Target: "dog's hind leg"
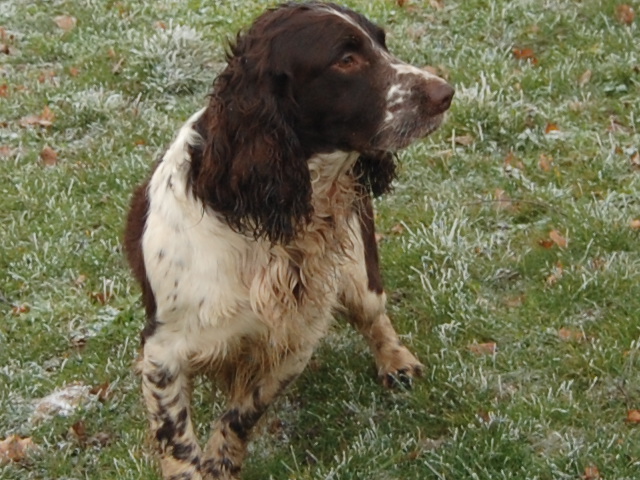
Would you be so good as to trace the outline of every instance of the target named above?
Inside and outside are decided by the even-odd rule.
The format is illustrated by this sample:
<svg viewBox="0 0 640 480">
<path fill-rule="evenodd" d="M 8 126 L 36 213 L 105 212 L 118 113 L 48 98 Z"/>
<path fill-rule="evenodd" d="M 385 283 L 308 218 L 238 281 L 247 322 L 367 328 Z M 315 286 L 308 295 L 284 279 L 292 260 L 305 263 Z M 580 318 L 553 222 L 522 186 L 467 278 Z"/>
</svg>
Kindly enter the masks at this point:
<svg viewBox="0 0 640 480">
<path fill-rule="evenodd" d="M 379 265 L 378 251 L 375 236 L 374 215 L 371 197 L 365 196 L 358 200 L 351 221 L 353 251 L 350 252 L 351 259 L 342 269 L 341 300 L 347 312 L 350 323 L 362 334 L 370 346 L 376 362 L 378 376 L 385 387 L 393 387 L 399 382 L 406 385 L 410 385 L 413 377 L 421 374 L 424 367 L 416 358 L 401 342 L 386 312 L 386 295 L 383 288 Z"/>
</svg>

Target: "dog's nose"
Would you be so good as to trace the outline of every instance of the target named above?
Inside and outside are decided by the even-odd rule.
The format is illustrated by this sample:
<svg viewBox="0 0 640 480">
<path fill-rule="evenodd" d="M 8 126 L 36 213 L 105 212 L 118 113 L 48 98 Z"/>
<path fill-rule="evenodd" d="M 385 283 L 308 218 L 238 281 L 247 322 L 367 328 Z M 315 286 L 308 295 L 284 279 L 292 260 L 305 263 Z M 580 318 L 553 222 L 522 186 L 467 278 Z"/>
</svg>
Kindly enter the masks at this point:
<svg viewBox="0 0 640 480">
<path fill-rule="evenodd" d="M 444 81 L 437 80 L 427 82 L 426 94 L 427 94 L 430 109 L 434 115 L 440 114 L 446 111 L 450 107 L 455 91 L 453 87 Z"/>
</svg>

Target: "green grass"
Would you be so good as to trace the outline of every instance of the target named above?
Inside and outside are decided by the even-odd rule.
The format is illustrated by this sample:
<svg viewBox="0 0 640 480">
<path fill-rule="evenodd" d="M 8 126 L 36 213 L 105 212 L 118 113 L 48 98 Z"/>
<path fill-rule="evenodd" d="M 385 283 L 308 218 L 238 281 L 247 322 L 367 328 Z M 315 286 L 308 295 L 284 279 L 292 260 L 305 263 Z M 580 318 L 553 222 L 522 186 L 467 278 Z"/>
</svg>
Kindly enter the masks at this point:
<svg viewBox="0 0 640 480">
<path fill-rule="evenodd" d="M 581 479 L 592 465 L 608 480 L 637 478 L 640 471 L 640 425 L 626 422 L 628 410 L 640 409 L 640 234 L 629 222 L 640 217 L 640 172 L 630 159 L 640 148 L 640 32 L 637 18 L 630 26 L 616 20 L 616 1 L 444 1 L 444 8 L 413 0 L 402 8 L 390 0 L 346 2 L 388 28 L 390 49 L 410 63 L 437 66 L 458 89 L 451 113 L 439 133 L 401 153 L 401 174 L 394 193 L 376 202 L 389 309 L 406 342 L 427 366 L 425 376 L 410 392 L 386 392 L 375 382 L 371 358 L 362 340 L 340 321 L 319 349 L 306 373 L 270 411 L 259 430 L 244 471 L 244 479 Z M 180 125 L 201 104 L 224 57 L 224 42 L 272 2 L 146 0 L 44 1 L 4 0 L 0 5 L 0 43 L 10 46 L 0 57 L 0 155 L 0 440 L 13 434 L 31 438 L 38 447 L 27 459 L 0 466 L 1 479 L 159 479 L 134 370 L 143 318 L 138 289 L 127 271 L 120 243 L 129 195 Z M 75 382 L 88 388 L 109 384 L 106 399 L 90 393 L 72 414 L 36 421 L 33 402 Z M 197 427 L 202 435 L 224 402 L 204 382 L 195 389 Z M 20 127 L 20 120 L 47 107 L 56 115 L 50 128 Z M 56 166 L 45 167 L 38 156 L 47 144 L 59 154 Z M 56 15 L 74 15 L 77 26 L 66 33 L 53 22 Z M 493 355 L 471 353 L 469 344 L 493 342 L 498 346 Z M 514 58 L 513 48 L 531 48 L 538 63 Z M 569 240 L 566 247 L 545 243 L 553 229 Z M 70 432 L 79 421 L 87 431 L 85 440 Z M 455 141 L 466 134 L 474 139 L 468 146 Z M 586 69 L 592 72 L 590 80 L 579 82 Z M 544 133 L 552 122 L 560 131 Z M 640 2 L 626 2 L 639 11 Z"/>
</svg>

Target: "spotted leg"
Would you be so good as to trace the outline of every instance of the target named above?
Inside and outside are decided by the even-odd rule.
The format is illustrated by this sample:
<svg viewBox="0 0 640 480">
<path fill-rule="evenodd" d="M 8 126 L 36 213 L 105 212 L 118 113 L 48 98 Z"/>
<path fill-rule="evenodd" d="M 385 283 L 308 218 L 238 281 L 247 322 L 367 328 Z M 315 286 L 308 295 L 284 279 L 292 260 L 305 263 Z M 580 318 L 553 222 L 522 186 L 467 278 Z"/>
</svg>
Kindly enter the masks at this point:
<svg viewBox="0 0 640 480">
<path fill-rule="evenodd" d="M 351 254 L 352 260 L 343 267 L 341 299 L 347 310 L 350 322 L 364 337 L 368 343 L 374 356 L 379 377 L 384 386 L 393 387 L 399 382 L 405 385 L 410 385 L 413 377 L 421 374 L 424 367 L 416 358 L 401 342 L 386 312 L 386 297 L 382 284 L 374 226 L 374 216 L 371 198 L 364 197 L 359 200 L 351 222 L 353 250 Z"/>
<path fill-rule="evenodd" d="M 304 369 L 313 351 L 313 344 L 294 351 L 289 351 L 279 363 L 265 372 L 264 365 L 257 366 L 253 374 L 254 380 L 248 383 L 241 383 L 236 379 L 248 377 L 242 372 L 235 372 L 230 386 L 231 399 L 225 413 L 214 423 L 211 436 L 206 446 L 202 467 L 203 476 L 207 480 L 230 480 L 237 479 L 245 456 L 251 430 L 269 406 L 277 397 Z"/>
<path fill-rule="evenodd" d="M 190 383 L 183 362 L 160 339 L 161 335 L 157 333 L 146 339 L 141 367 L 143 395 L 150 421 L 151 431 L 156 441 L 160 454 L 162 475 L 165 480 L 202 480 L 199 468 L 201 457 L 201 450 L 197 442 L 190 416 Z"/>
</svg>

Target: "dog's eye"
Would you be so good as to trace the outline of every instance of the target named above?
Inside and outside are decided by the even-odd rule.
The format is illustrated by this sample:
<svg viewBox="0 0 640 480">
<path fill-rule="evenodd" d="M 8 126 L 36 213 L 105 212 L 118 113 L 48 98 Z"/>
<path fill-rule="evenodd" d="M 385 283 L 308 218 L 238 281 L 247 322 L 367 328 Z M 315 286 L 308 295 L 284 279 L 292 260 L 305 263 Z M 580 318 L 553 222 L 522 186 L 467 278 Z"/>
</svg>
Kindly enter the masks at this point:
<svg viewBox="0 0 640 480">
<path fill-rule="evenodd" d="M 340 58 L 335 64 L 336 67 L 342 69 L 349 69 L 354 67 L 357 63 L 356 57 L 352 54 L 346 54 L 341 57 Z"/>
</svg>

